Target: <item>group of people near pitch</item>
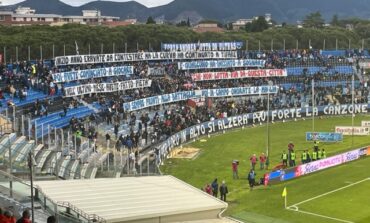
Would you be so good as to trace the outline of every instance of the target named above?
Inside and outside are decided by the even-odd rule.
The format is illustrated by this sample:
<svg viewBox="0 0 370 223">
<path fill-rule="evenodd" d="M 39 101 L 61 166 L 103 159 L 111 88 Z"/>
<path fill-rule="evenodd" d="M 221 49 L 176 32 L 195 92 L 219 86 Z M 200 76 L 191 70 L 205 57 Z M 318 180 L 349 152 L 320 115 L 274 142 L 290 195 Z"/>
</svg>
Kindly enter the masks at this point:
<svg viewBox="0 0 370 223">
<path fill-rule="evenodd" d="M 251 168 L 247 175 L 248 183 L 249 181 L 250 190 L 253 190 L 253 187 L 259 185 L 263 185 L 264 183 L 264 177 L 260 178 L 259 181 L 256 182 L 256 174 L 255 170 L 258 160 L 260 165 L 260 170 L 267 170 L 269 165 L 269 160 L 267 156 L 263 153 L 262 152 L 258 159 L 255 153 L 249 159 Z M 238 170 L 239 162 L 238 160 L 234 160 L 232 163 L 233 179 L 239 179 Z"/>
<path fill-rule="evenodd" d="M 256 183 L 256 175 L 255 169 L 259 160 L 259 164 L 260 170 L 268 170 L 269 164 L 269 158 L 263 152 L 258 158 L 254 153 L 249 159 L 251 168 L 247 175 L 248 183 L 249 181 L 250 190 L 253 190 L 254 186 L 264 185 L 264 177 L 261 177 Z M 303 153 L 301 155 L 301 160 L 302 164 L 317 160 L 326 158 L 326 151 L 323 149 L 319 150 L 319 141 L 314 141 L 313 153 L 312 151 L 311 155 L 308 150 L 303 150 Z M 226 197 L 228 190 L 224 180 L 220 187 L 218 183 L 216 178 L 211 184 L 208 184 L 202 189 L 207 193 L 216 197 L 218 197 L 218 192 L 220 192 L 220 199 L 226 202 Z M 284 150 L 281 156 L 282 162 L 280 168 L 292 167 L 296 166 L 296 160 L 297 156 L 295 151 L 293 142 L 289 142 L 288 147 L 288 154 Z M 239 160 L 233 160 L 232 165 L 233 179 L 239 179 L 238 171 L 239 167 Z"/>
<path fill-rule="evenodd" d="M 326 158 L 326 151 L 323 149 L 319 150 L 319 141 L 314 141 L 314 145 L 312 153 L 309 152 L 309 150 L 303 150 L 303 152 L 301 155 L 301 163 L 303 164 L 322 159 Z M 288 152 L 287 154 L 284 150 L 281 156 L 282 162 L 283 167 L 292 167 L 296 166 L 296 160 L 297 156 L 296 153 L 294 149 L 294 145 L 291 141 L 288 145 Z"/>
<path fill-rule="evenodd" d="M 217 178 L 211 183 L 213 184 L 207 184 L 204 189 L 205 192 L 217 198 L 218 196 L 218 192 L 220 192 L 220 198 L 221 200 L 226 202 L 226 197 L 228 193 L 228 188 L 224 180 L 221 185 L 218 184 L 218 180 Z"/>
</svg>

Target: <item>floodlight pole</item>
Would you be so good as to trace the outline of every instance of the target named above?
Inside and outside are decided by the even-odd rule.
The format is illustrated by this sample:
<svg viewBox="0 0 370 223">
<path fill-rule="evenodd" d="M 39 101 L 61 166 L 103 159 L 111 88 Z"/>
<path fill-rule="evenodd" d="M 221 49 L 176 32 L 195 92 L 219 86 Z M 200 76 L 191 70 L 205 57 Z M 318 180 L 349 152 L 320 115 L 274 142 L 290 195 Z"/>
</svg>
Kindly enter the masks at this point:
<svg viewBox="0 0 370 223">
<path fill-rule="evenodd" d="M 29 152 L 28 157 L 28 165 L 30 172 L 30 176 L 31 192 L 31 212 L 32 222 L 36 222 L 34 220 L 34 200 L 33 183 L 33 161 L 32 152 Z"/>
<path fill-rule="evenodd" d="M 312 132 L 315 132 L 315 113 L 314 115 L 315 109 L 315 86 L 314 77 L 312 80 Z"/>
<path fill-rule="evenodd" d="M 13 182 L 12 167 L 13 169 L 12 164 L 12 154 L 10 138 L 9 133 L 8 136 L 8 144 L 9 160 L 9 171 L 10 177 L 9 182 L 10 198 L 13 198 Z"/>
<path fill-rule="evenodd" d="M 354 90 L 355 92 L 354 87 L 355 87 L 354 84 L 354 73 L 352 73 L 352 93 L 351 91 L 352 95 L 352 148 L 354 148 L 354 114 L 355 116 L 354 109 L 355 111 L 354 104 Z"/>
<path fill-rule="evenodd" d="M 266 124 L 267 128 L 267 143 L 266 141 L 267 147 L 266 156 L 269 157 L 270 149 L 270 126 L 269 128 L 270 119 L 269 114 L 270 116 L 270 89 L 273 84 L 272 81 L 268 81 L 268 86 L 267 103 L 267 126 Z"/>
</svg>

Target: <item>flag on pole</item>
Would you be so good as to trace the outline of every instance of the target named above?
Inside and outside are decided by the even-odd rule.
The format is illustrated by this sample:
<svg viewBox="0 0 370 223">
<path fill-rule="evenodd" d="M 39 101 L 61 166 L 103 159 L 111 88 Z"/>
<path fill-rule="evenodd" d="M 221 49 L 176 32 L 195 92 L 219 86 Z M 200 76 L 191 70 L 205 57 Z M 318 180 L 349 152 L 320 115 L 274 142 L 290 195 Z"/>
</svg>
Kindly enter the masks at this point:
<svg viewBox="0 0 370 223">
<path fill-rule="evenodd" d="M 76 55 L 79 55 L 79 50 L 78 45 L 76 39 L 75 42 Z"/>
<path fill-rule="evenodd" d="M 287 191 L 285 186 L 284 189 L 282 193 L 282 197 L 286 197 L 287 195 Z"/>
</svg>

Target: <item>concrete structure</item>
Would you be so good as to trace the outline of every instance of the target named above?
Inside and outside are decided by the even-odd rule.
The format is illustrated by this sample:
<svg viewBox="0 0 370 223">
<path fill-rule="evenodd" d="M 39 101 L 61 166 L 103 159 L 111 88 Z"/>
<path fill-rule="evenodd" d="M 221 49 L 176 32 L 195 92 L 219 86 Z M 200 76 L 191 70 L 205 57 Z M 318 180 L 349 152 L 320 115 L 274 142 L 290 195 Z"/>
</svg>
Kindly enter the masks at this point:
<svg viewBox="0 0 370 223">
<path fill-rule="evenodd" d="M 219 33 L 225 31 L 222 28 L 218 27 L 218 25 L 219 24 L 210 22 L 211 23 L 201 23 L 193 27 L 193 31 L 200 33 L 209 32 L 214 32 Z"/>
<path fill-rule="evenodd" d="M 106 16 L 102 16 L 99 10 L 82 10 L 82 16 L 65 16 L 53 14 L 36 14 L 35 10 L 28 7 L 18 7 L 15 12 L 7 11 L 0 11 L 0 25 L 14 25 L 12 26 L 21 25 L 60 25 L 68 23 L 72 23 L 93 25 L 97 25 L 106 22 L 106 23 L 119 21 L 119 17 Z"/>
<path fill-rule="evenodd" d="M 232 23 L 233 29 L 233 30 L 237 30 L 244 29 L 245 27 L 248 23 L 252 23 L 253 21 L 258 19 L 258 16 L 256 16 L 250 19 L 240 19 Z M 271 14 L 267 13 L 264 16 L 264 17 L 266 21 L 269 25 L 272 25 L 272 18 Z"/>
<path fill-rule="evenodd" d="M 39 181 L 35 183 L 40 190 L 54 202 L 68 202 L 75 207 L 87 214 L 95 214 L 109 222 L 124 222 L 139 223 L 160 222 L 164 223 L 169 222 L 199 221 L 212 222 L 206 219 L 217 219 L 227 207 L 227 203 L 220 200 L 171 176 L 152 176 L 148 177 L 134 177 L 87 180 L 57 181 Z"/>
</svg>

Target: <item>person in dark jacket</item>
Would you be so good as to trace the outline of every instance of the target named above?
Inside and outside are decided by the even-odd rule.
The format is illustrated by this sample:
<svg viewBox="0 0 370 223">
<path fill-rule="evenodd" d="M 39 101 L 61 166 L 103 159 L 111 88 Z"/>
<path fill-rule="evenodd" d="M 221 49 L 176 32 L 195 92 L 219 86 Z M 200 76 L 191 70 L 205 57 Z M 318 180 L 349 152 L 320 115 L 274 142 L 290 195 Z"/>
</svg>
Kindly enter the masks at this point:
<svg viewBox="0 0 370 223">
<path fill-rule="evenodd" d="M 18 223 L 31 223 L 30 216 L 31 216 L 29 210 L 24 210 L 26 211 L 23 211 L 22 215 L 22 219 L 21 217 L 17 222 Z"/>
<path fill-rule="evenodd" d="M 217 177 L 212 183 L 211 185 L 213 194 L 213 196 L 217 198 L 219 187 L 217 180 Z"/>
<path fill-rule="evenodd" d="M 225 202 L 226 202 L 226 196 L 228 192 L 228 189 L 225 183 L 225 181 L 222 181 L 222 183 L 219 189 L 220 191 L 221 200 Z"/>
</svg>

